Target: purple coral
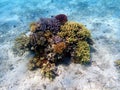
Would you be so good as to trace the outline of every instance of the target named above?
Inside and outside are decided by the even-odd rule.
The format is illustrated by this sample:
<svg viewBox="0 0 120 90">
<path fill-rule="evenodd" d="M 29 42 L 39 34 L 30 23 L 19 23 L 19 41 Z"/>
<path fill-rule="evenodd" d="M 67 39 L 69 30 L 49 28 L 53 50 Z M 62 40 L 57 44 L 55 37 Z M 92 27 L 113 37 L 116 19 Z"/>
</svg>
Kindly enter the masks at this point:
<svg viewBox="0 0 120 90">
<path fill-rule="evenodd" d="M 47 42 L 45 37 L 43 36 L 43 32 L 38 32 L 36 33 L 32 33 L 30 36 L 30 46 L 31 46 L 35 49 L 40 46 L 45 46 L 43 45 Z"/>
<path fill-rule="evenodd" d="M 60 29 L 60 22 L 55 18 L 40 18 L 40 20 L 36 23 L 38 23 L 40 27 L 39 26 L 38 30 L 43 31 L 49 30 L 53 33 L 57 33 Z"/>
<path fill-rule="evenodd" d="M 67 16 L 64 14 L 58 14 L 60 15 L 56 15 L 55 17 L 58 21 L 59 20 L 60 23 L 63 24 L 68 21 Z"/>
<path fill-rule="evenodd" d="M 58 43 L 62 41 L 62 38 L 56 35 L 56 36 L 53 37 L 53 39 L 54 43 Z"/>
</svg>

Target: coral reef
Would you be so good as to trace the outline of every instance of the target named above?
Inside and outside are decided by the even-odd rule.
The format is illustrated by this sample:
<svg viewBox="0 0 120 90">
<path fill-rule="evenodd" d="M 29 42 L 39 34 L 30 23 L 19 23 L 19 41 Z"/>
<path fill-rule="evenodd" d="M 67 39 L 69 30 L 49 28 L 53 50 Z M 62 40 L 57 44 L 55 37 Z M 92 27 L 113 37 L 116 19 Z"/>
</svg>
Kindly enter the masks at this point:
<svg viewBox="0 0 120 90">
<path fill-rule="evenodd" d="M 25 51 L 26 49 L 26 48 L 34 53 L 34 56 L 30 61 L 28 65 L 28 66 L 30 70 L 34 70 L 38 68 L 41 68 L 41 75 L 45 77 L 47 77 L 52 80 L 58 75 L 57 72 L 57 68 L 56 66 L 59 62 L 62 63 L 65 57 L 70 57 L 71 61 L 72 61 L 75 63 L 82 64 L 86 64 L 90 62 L 90 45 L 94 44 L 91 38 L 91 34 L 89 30 L 83 25 L 79 23 L 73 22 L 69 22 L 66 15 L 62 14 L 59 14 L 54 17 L 48 18 L 39 18 L 41 19 L 37 22 L 34 22 L 30 24 L 30 29 L 31 33 L 28 38 L 26 35 L 22 35 L 22 37 L 20 37 L 16 38 L 15 48 L 18 48 L 18 52 L 20 49 Z"/>
</svg>

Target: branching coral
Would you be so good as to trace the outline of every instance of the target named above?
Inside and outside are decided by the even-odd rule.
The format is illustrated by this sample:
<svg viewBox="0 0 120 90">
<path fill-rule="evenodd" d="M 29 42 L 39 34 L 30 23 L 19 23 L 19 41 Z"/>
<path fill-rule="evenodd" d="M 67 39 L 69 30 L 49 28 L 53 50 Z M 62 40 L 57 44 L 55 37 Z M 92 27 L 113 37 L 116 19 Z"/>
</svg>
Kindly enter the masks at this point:
<svg viewBox="0 0 120 90">
<path fill-rule="evenodd" d="M 30 24 L 30 31 L 32 32 L 36 32 L 36 31 L 38 27 L 37 23 L 33 22 Z"/>
<path fill-rule="evenodd" d="M 30 61 L 28 65 L 29 66 L 29 70 L 33 70 L 38 68 L 42 68 L 44 63 L 45 64 L 46 64 L 48 60 L 47 60 L 43 57 L 34 56 Z"/>
<path fill-rule="evenodd" d="M 52 80 L 57 74 L 57 70 L 56 65 L 60 62 L 61 64 L 64 59 L 62 59 L 69 56 L 73 61 L 74 63 L 85 64 L 89 62 L 90 62 L 90 45 L 94 44 L 93 43 L 91 37 L 90 31 L 83 25 L 79 23 L 73 22 L 68 22 L 67 17 L 67 16 L 63 14 L 59 14 L 54 17 L 50 18 L 41 18 L 38 22 L 34 22 L 30 24 L 30 29 L 31 33 L 29 37 L 25 36 L 27 35 L 22 35 L 22 37 L 18 37 L 16 40 L 15 47 L 16 49 L 16 47 L 20 49 L 26 50 L 27 47 L 29 49 L 27 50 L 33 51 L 35 56 L 31 59 L 28 65 L 30 70 L 34 70 L 38 68 L 41 68 L 41 74 L 45 77 L 47 77 Z"/>
<path fill-rule="evenodd" d="M 90 31 L 86 30 L 83 29 L 83 30 L 78 31 L 77 33 L 77 37 L 81 39 L 82 40 L 86 40 L 87 38 L 91 38 L 91 36 Z"/>
<path fill-rule="evenodd" d="M 44 47 L 46 46 L 47 42 L 46 37 L 45 37 L 43 32 L 39 31 L 41 32 L 33 33 L 30 35 L 30 43 L 29 43 L 31 47 L 31 50 L 35 50 L 37 51 L 42 48 L 39 47 L 45 48 Z"/>
<path fill-rule="evenodd" d="M 56 36 L 53 37 L 53 39 L 54 43 L 58 43 L 62 41 L 63 41 L 61 37 L 56 35 Z"/>
<path fill-rule="evenodd" d="M 65 24 L 61 26 L 61 32 L 58 33 L 59 36 L 64 37 L 68 37 L 66 38 L 70 40 L 67 40 L 72 42 L 73 40 L 73 42 L 79 39 L 80 40 L 86 40 L 87 38 L 91 38 L 91 36 L 90 31 L 85 28 L 85 26 L 79 23 L 73 22 L 69 22 L 65 23 Z"/>
<path fill-rule="evenodd" d="M 37 23 L 40 27 L 39 26 L 38 30 L 43 31 L 49 30 L 50 31 L 53 33 L 57 33 L 60 29 L 60 22 L 55 18 L 40 18 L 40 19 Z"/>
<path fill-rule="evenodd" d="M 83 41 L 79 41 L 77 44 L 77 46 L 74 52 L 74 56 L 73 56 L 75 64 L 76 63 L 81 63 L 85 64 L 89 62 L 90 62 L 90 48 L 88 44 L 86 43 L 88 42 Z"/>
<path fill-rule="evenodd" d="M 43 64 L 43 66 L 41 70 L 41 73 L 43 77 L 47 77 L 51 80 L 53 80 L 56 76 L 57 75 L 56 71 L 57 69 L 54 63 L 52 64 L 47 61 L 47 63 L 45 64 Z"/>
<path fill-rule="evenodd" d="M 39 58 L 40 57 L 35 57 L 31 59 L 28 65 L 29 69 L 30 70 L 34 70 L 38 68 L 41 68 L 41 73 L 43 77 L 46 77 L 50 79 L 51 80 L 53 80 L 57 74 L 56 71 L 57 69 L 54 63 L 51 63 L 43 57 Z"/>
<path fill-rule="evenodd" d="M 28 36 L 23 33 L 24 34 L 22 34 L 15 39 L 15 43 L 13 48 L 14 52 L 20 55 L 23 55 L 25 51 L 28 51 L 29 50 L 28 46 L 30 39 Z"/>
</svg>

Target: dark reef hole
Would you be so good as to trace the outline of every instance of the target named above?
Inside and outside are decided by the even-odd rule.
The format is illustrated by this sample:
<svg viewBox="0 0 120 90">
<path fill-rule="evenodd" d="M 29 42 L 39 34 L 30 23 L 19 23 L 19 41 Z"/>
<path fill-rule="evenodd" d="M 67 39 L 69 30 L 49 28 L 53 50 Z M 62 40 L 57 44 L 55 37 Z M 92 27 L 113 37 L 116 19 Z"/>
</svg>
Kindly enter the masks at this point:
<svg viewBox="0 0 120 90">
<path fill-rule="evenodd" d="M 61 65 L 67 66 L 70 65 L 71 61 L 71 57 L 65 57 L 61 60 L 58 60 L 56 64 L 56 66 Z"/>
</svg>

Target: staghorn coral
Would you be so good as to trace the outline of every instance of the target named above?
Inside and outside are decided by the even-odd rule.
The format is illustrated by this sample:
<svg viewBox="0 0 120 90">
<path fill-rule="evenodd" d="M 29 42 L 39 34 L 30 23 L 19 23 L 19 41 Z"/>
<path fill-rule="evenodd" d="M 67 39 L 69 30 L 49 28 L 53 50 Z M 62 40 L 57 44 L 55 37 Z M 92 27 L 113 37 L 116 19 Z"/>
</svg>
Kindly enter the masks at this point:
<svg viewBox="0 0 120 90">
<path fill-rule="evenodd" d="M 74 52 L 74 56 L 73 56 L 75 64 L 76 63 L 81 63 L 85 64 L 89 62 L 90 62 L 90 48 L 88 43 L 84 41 L 79 41 L 77 44 L 77 46 Z"/>
<path fill-rule="evenodd" d="M 31 50 L 34 54 L 34 56 L 29 62 L 28 67 L 31 71 L 36 69 L 39 68 L 41 69 L 41 73 L 43 77 L 46 77 L 52 80 L 57 76 L 57 70 L 56 66 L 60 63 L 64 62 L 64 58 L 69 57 L 74 63 L 85 64 L 89 63 L 90 61 L 90 45 L 94 44 L 93 43 L 90 32 L 85 26 L 79 23 L 74 22 L 70 22 L 67 20 L 67 16 L 63 14 L 59 14 L 54 17 L 50 18 L 41 18 L 38 22 L 34 22 L 30 24 L 30 29 L 31 33 L 29 37 L 28 37 L 25 35 L 21 36 L 23 37 L 18 37 L 16 40 L 15 46 L 17 46 L 13 48 L 19 48 L 18 51 L 21 49 L 25 51 L 27 48 L 30 52 Z"/>
</svg>

